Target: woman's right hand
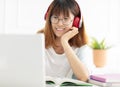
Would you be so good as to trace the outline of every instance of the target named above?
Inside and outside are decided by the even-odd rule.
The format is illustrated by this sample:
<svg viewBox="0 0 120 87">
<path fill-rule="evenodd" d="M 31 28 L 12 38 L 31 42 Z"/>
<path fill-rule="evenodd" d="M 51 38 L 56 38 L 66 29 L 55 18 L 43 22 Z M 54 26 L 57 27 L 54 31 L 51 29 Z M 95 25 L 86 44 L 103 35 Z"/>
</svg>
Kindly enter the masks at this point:
<svg viewBox="0 0 120 87">
<path fill-rule="evenodd" d="M 74 27 L 73 26 L 70 30 L 61 37 L 61 42 L 66 41 L 67 42 L 73 37 L 77 34 L 78 34 L 78 28 Z"/>
</svg>

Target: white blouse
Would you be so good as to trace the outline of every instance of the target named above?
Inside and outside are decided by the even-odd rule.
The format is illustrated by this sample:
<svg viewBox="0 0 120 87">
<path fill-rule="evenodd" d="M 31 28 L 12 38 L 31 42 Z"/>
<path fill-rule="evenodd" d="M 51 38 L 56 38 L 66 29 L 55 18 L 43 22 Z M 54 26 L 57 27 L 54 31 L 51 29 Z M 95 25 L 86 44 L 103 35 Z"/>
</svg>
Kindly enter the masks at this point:
<svg viewBox="0 0 120 87">
<path fill-rule="evenodd" d="M 49 76 L 62 78 L 64 77 L 71 78 L 73 74 L 72 70 L 68 61 L 64 53 L 62 54 L 57 54 L 52 47 L 50 48 L 45 50 L 45 62 L 46 72 L 46 76 Z M 91 74 L 95 67 L 93 63 L 92 51 L 90 47 L 86 45 L 83 46 L 79 48 L 72 48 L 78 57 L 88 69 L 90 74 Z"/>
</svg>

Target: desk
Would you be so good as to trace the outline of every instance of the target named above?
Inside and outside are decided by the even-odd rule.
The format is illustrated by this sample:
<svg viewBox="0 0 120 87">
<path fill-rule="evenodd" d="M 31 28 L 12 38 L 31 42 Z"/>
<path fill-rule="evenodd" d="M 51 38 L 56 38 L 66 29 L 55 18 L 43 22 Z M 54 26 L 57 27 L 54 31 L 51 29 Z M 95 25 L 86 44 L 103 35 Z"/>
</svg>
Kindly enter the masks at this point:
<svg viewBox="0 0 120 87">
<path fill-rule="evenodd" d="M 97 85 L 89 86 L 60 86 L 50 85 L 46 85 L 46 87 L 102 87 L 100 86 L 95 86 Z"/>
</svg>

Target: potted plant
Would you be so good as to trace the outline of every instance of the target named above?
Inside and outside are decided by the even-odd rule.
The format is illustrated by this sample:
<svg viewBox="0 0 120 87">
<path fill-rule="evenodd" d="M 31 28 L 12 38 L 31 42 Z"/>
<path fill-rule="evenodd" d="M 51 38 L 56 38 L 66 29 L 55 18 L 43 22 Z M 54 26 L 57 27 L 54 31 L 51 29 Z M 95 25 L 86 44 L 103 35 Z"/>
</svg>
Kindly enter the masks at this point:
<svg viewBox="0 0 120 87">
<path fill-rule="evenodd" d="M 99 42 L 96 38 L 92 37 L 91 41 L 90 46 L 93 50 L 93 61 L 96 67 L 104 67 L 106 65 L 107 57 L 107 49 L 111 48 L 109 47 L 111 46 L 107 46 L 105 42 L 105 39 L 103 39 L 100 41 Z"/>
</svg>

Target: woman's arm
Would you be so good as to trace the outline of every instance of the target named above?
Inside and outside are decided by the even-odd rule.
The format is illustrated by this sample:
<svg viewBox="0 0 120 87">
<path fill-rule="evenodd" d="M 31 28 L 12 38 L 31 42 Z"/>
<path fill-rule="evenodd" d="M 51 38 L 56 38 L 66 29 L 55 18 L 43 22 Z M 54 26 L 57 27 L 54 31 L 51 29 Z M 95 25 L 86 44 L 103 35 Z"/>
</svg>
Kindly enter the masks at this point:
<svg viewBox="0 0 120 87">
<path fill-rule="evenodd" d="M 72 69 L 74 73 L 77 78 L 78 79 L 82 81 L 87 81 L 89 76 L 88 70 L 87 69 L 84 65 L 79 59 L 75 53 L 70 46 L 68 42 L 70 38 L 71 38 L 77 34 L 78 33 L 78 29 L 74 27 L 73 28 L 73 29 L 62 36 L 61 41 L 63 47 L 64 49 L 64 53 L 65 51 L 66 57 L 67 57 Z"/>
</svg>

